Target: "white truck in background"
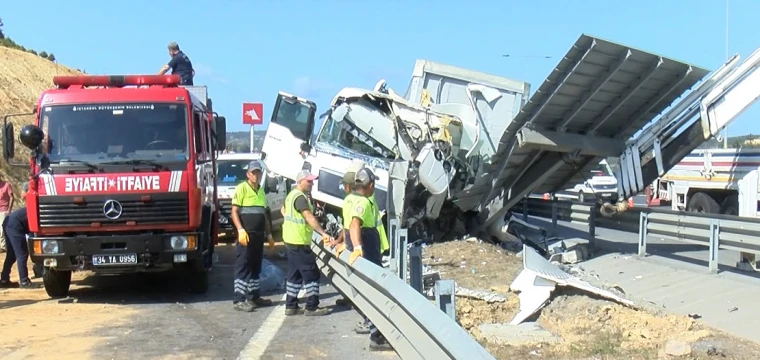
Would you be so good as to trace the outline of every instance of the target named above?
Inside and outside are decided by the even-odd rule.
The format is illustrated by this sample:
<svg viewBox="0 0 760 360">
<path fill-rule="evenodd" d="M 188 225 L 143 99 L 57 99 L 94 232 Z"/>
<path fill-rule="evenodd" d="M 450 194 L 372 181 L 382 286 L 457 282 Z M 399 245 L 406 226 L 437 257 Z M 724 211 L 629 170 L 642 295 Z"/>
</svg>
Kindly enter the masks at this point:
<svg viewBox="0 0 760 360">
<path fill-rule="evenodd" d="M 216 185 L 218 190 L 219 212 L 219 221 L 218 228 L 220 241 L 228 241 L 237 237 L 236 229 L 231 219 L 231 203 L 235 187 L 246 179 L 247 164 L 251 161 L 261 159 L 261 153 L 220 153 L 216 162 Z M 283 220 L 280 210 L 288 193 L 289 184 L 282 177 L 274 176 L 267 170 L 266 162 L 262 161 L 264 168 L 263 175 L 263 184 L 266 195 L 267 207 L 270 218 L 272 229 L 275 230 L 281 227 Z"/>
<path fill-rule="evenodd" d="M 655 181 L 653 188 L 658 190 L 652 194 L 661 201 L 669 201 L 673 210 L 680 210 L 751 217 L 758 217 L 758 193 L 760 189 L 757 178 L 757 173 L 760 169 L 760 149 L 752 148 L 741 148 L 739 149 L 701 149 L 693 151 L 663 176 Z"/>
<path fill-rule="evenodd" d="M 576 184 L 572 187 L 555 194 L 556 198 L 564 198 L 577 199 L 579 202 L 584 203 L 589 200 L 601 200 L 605 202 L 610 202 L 615 203 L 618 199 L 618 184 L 612 170 L 606 160 L 602 160 L 597 166 L 592 168 L 585 178 L 584 182 Z"/>
</svg>

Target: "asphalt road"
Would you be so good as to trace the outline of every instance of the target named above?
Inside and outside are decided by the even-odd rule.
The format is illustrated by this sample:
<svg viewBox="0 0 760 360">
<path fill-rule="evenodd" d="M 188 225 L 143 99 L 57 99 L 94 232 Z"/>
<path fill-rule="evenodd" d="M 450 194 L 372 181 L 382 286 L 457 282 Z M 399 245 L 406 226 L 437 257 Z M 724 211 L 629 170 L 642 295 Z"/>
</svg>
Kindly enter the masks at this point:
<svg viewBox="0 0 760 360">
<path fill-rule="evenodd" d="M 70 324 L 89 328 L 88 332 L 109 340 L 99 342 L 79 358 L 116 359 L 310 359 L 398 359 L 394 352 L 368 352 L 368 335 L 357 335 L 351 330 L 360 318 L 354 310 L 334 305 L 338 296 L 331 286 L 323 285 L 321 289 L 323 305 L 333 309 L 333 314 L 324 317 L 284 316 L 283 292 L 266 295 L 275 302 L 272 307 L 259 309 L 252 313 L 243 313 L 233 310 L 231 301 L 234 263 L 234 254 L 232 246 L 221 246 L 216 249 L 220 259 L 212 271 L 211 286 L 206 295 L 193 295 L 186 292 L 176 275 L 126 276 L 90 276 L 78 283 L 89 286 L 71 291 L 71 297 L 76 304 L 103 304 L 102 311 L 109 311 L 111 304 L 129 308 L 129 317 L 116 323 L 85 324 Z M 0 352 L 0 359 L 39 358 L 26 353 L 30 350 Z M 64 309 L 71 304 L 61 302 L 55 306 Z M 284 269 L 282 260 L 274 260 Z"/>
</svg>

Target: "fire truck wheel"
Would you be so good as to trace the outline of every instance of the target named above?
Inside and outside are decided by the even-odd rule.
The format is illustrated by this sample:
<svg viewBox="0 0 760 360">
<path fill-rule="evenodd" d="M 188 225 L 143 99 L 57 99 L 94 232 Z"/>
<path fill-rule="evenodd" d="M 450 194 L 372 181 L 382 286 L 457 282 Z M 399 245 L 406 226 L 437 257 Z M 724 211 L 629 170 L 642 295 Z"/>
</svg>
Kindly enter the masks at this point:
<svg viewBox="0 0 760 360">
<path fill-rule="evenodd" d="M 71 282 L 72 271 L 60 271 L 46 267 L 43 272 L 43 284 L 48 295 L 52 298 L 66 297 L 68 294 Z"/>
<path fill-rule="evenodd" d="M 208 271 L 196 271 L 191 272 L 189 280 L 190 284 L 190 292 L 197 294 L 205 294 L 208 289 Z"/>
</svg>

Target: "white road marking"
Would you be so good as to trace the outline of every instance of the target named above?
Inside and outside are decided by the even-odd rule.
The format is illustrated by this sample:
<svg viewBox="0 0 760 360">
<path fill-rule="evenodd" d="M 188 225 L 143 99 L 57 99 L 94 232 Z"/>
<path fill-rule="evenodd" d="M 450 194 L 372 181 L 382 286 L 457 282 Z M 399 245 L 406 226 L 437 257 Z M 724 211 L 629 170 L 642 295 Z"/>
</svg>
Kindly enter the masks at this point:
<svg viewBox="0 0 760 360">
<path fill-rule="evenodd" d="M 239 360 L 248 360 L 261 359 L 269 345 L 283 324 L 286 317 L 285 312 L 285 301 L 287 296 L 285 293 L 281 300 L 283 304 L 278 306 L 272 310 L 265 320 L 254 335 L 250 339 L 237 358 Z M 299 293 L 299 299 L 305 295 L 303 288 Z"/>
</svg>

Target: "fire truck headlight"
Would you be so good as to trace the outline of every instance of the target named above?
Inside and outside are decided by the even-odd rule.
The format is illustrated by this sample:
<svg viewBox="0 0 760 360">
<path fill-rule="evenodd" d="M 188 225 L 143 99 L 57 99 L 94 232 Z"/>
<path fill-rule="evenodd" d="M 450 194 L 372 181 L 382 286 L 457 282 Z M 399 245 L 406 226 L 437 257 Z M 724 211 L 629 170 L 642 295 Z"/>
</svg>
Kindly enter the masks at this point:
<svg viewBox="0 0 760 360">
<path fill-rule="evenodd" d="M 188 240 L 186 236 L 172 236 L 170 239 L 170 244 L 172 249 L 176 250 L 187 249 L 188 247 Z"/>
<path fill-rule="evenodd" d="M 55 254 L 59 253 L 59 247 L 60 249 L 59 242 L 56 240 L 43 240 L 42 243 L 42 253 L 45 254 Z"/>
</svg>

